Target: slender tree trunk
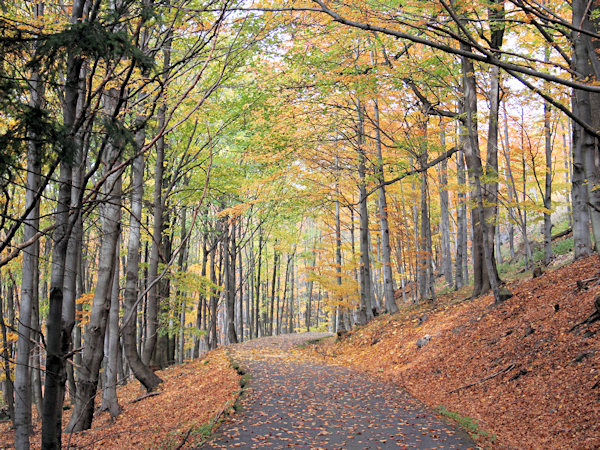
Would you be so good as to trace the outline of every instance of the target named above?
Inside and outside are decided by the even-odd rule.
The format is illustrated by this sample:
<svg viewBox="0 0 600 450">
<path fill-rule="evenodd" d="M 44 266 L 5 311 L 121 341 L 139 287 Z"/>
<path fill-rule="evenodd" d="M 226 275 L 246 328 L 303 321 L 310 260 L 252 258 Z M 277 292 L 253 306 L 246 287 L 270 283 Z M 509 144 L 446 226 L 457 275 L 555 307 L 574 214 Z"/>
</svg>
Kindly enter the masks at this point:
<svg viewBox="0 0 600 450">
<path fill-rule="evenodd" d="M 394 283 L 392 267 L 390 238 L 389 233 L 388 210 L 387 199 L 384 184 L 384 172 L 382 150 L 379 117 L 379 106 L 377 100 L 374 100 L 374 119 L 376 130 L 376 145 L 378 164 L 378 176 L 381 187 L 379 189 L 379 209 L 381 236 L 381 254 L 383 274 L 383 291 L 386 309 L 391 315 L 399 311 L 395 301 L 394 294 Z"/>
<path fill-rule="evenodd" d="M 259 306 L 260 302 L 261 272 L 262 253 L 263 243 L 262 226 L 259 229 L 259 240 L 258 244 L 259 248 L 257 264 L 257 277 L 256 284 L 255 307 L 255 312 L 254 316 L 255 320 L 255 324 L 254 329 L 255 337 L 258 337 L 259 333 L 259 320 L 260 310 Z"/>
<path fill-rule="evenodd" d="M 232 223 L 231 228 L 225 222 L 223 237 L 223 253 L 225 286 L 226 310 L 226 317 L 227 343 L 237 343 L 237 337 L 235 329 L 235 266 L 235 248 L 232 253 L 231 247 L 236 245 L 230 241 L 235 234 L 235 228 Z"/>
<path fill-rule="evenodd" d="M 342 262 L 341 237 L 340 203 L 337 197 L 335 201 L 336 221 L 335 227 L 336 245 L 335 249 L 336 257 L 336 280 L 339 291 L 337 294 L 337 298 L 338 302 L 343 301 L 342 288 Z M 339 305 L 337 308 L 337 317 L 336 330 L 337 332 L 346 331 L 345 323 L 342 318 L 343 310 Z M 335 187 L 339 194 L 339 185 Z"/>
<path fill-rule="evenodd" d="M 306 317 L 306 329 L 308 333 L 310 330 L 311 323 L 313 296 L 314 282 L 311 278 L 307 282 L 307 294 Z M 316 252 L 313 248 L 311 264 L 314 267 L 316 258 Z M 340 259 L 341 261 L 341 256 Z"/>
<path fill-rule="evenodd" d="M 549 265 L 552 259 L 553 254 L 552 249 L 552 222 L 551 218 L 552 202 L 552 141 L 551 116 L 551 107 L 548 102 L 544 102 L 544 127 L 545 149 L 545 187 L 543 204 L 546 211 L 544 211 L 544 261 L 545 265 Z M 550 48 L 547 44 L 545 47 L 545 62 L 549 63 L 550 53 Z"/>
<path fill-rule="evenodd" d="M 455 286 L 457 290 L 468 283 L 468 275 L 463 271 L 464 263 L 467 258 L 467 234 L 466 201 L 466 196 L 465 192 L 466 180 L 464 160 L 464 153 L 461 149 L 457 156 L 457 178 L 459 187 L 457 207 L 457 251 L 455 263 L 456 268 L 455 277 Z M 461 148 L 463 143 L 461 138 Z"/>
<path fill-rule="evenodd" d="M 164 216 L 165 200 L 162 196 L 166 142 L 163 134 L 158 140 L 156 146 L 156 154 L 154 180 L 153 214 L 154 218 L 152 237 L 152 247 L 148 271 L 148 283 L 152 286 L 148 292 L 147 303 L 146 338 L 142 354 L 142 359 L 145 364 L 150 364 L 154 354 L 158 337 L 159 325 L 158 313 L 160 308 L 158 274 L 159 255 L 162 244 L 162 236 L 165 220 Z M 162 98 L 158 111 L 158 129 L 163 129 L 166 125 L 166 98 Z M 170 34 L 165 44 L 163 68 L 168 68 L 170 64 L 171 51 Z M 166 84 L 168 80 L 169 73 L 166 69 L 162 77 Z"/>
<path fill-rule="evenodd" d="M 215 349 L 218 343 L 217 338 L 217 310 L 219 295 L 212 286 L 210 290 L 210 314 L 208 346 L 209 350 Z M 211 284 L 213 286 L 217 285 L 216 260 L 217 246 L 215 245 L 213 250 L 210 255 L 210 269 L 209 271 Z"/>
<path fill-rule="evenodd" d="M 70 346 L 71 330 L 63 329 L 62 315 L 64 279 L 70 230 L 69 218 L 72 178 L 72 164 L 69 157 L 62 159 L 59 180 L 59 189 L 56 212 L 49 299 L 46 339 L 46 371 L 42 423 L 42 447 L 48 449 L 61 447 L 62 430 L 62 408 L 64 397 L 64 388 L 66 379 L 65 360 L 64 356 Z M 68 140 L 64 149 L 67 156 L 73 156 L 73 152 L 79 144 L 75 127 L 80 89 L 80 74 L 83 60 L 73 52 L 69 52 L 67 61 L 63 116 L 65 129 L 69 131 Z M 71 22 L 74 23 L 82 20 L 85 0 L 75 0 L 72 5 Z"/>
<path fill-rule="evenodd" d="M 358 321 L 360 325 L 365 324 L 373 318 L 373 314 L 372 305 L 373 305 L 370 266 L 368 226 L 369 228 L 366 185 L 366 158 L 364 146 L 364 126 L 363 107 L 358 100 L 357 105 L 358 120 L 357 125 L 358 144 L 357 142 L 358 156 L 359 196 L 360 236 L 360 287 L 361 285 L 360 305 L 358 313 Z"/>
<path fill-rule="evenodd" d="M 4 303 L 2 299 L 3 295 L 0 298 L 0 328 L 2 336 L 2 356 L 4 373 L 5 379 L 3 385 L 4 401 L 7 406 L 8 414 L 14 424 L 15 416 L 14 391 L 14 387 L 12 379 L 12 372 L 10 364 L 12 349 L 12 345 L 8 343 L 8 336 L 6 323 L 4 315 Z M 7 295 L 7 303 L 11 303 L 9 301 L 12 296 L 13 287 L 11 285 L 9 295 Z M 9 311 L 13 308 L 13 305 L 8 304 L 6 310 Z M 30 403 L 30 411 L 31 409 L 31 401 Z"/>
<path fill-rule="evenodd" d="M 14 386 L 15 394 L 15 412 L 12 418 L 15 428 L 15 449 L 28 449 L 32 424 L 31 411 L 32 407 L 31 400 L 29 357 L 31 349 L 31 334 L 34 304 L 38 302 L 38 279 L 37 279 L 39 260 L 39 240 L 23 251 L 21 295 L 21 300 L 19 308 L 18 335 Z M 39 202 L 36 198 L 36 194 L 40 187 L 41 153 L 37 136 L 30 131 L 27 158 L 26 199 L 26 209 L 32 208 L 24 221 L 24 242 L 33 239 L 39 228 Z M 30 105 L 34 108 L 39 108 L 43 101 L 43 85 L 40 80 L 39 70 L 33 68 L 30 83 L 32 87 Z M 35 4 L 36 17 L 43 15 L 42 4 Z M 39 325 L 35 323 L 36 331 Z M 39 338 L 34 336 L 35 341 Z"/>
<path fill-rule="evenodd" d="M 113 419 L 121 413 L 121 409 L 118 402 L 116 387 L 118 379 L 119 349 L 119 319 L 120 305 L 119 296 L 120 292 L 119 281 L 119 245 L 117 241 L 114 272 L 112 283 L 112 291 L 110 295 L 110 308 L 105 339 L 107 343 L 107 355 L 105 367 L 105 383 L 103 391 L 102 400 L 101 411 L 108 411 Z"/>
<path fill-rule="evenodd" d="M 440 217 L 440 225 L 442 256 L 442 268 L 447 286 L 452 286 L 453 282 L 452 267 L 452 259 L 450 239 L 449 201 L 448 186 L 447 165 L 448 161 L 445 158 L 441 163 L 439 174 Z M 446 147 L 446 141 L 445 130 L 442 128 L 440 136 L 442 150 L 445 151 Z"/>
<path fill-rule="evenodd" d="M 120 231 L 122 187 L 122 178 L 120 170 L 111 173 L 111 169 L 119 164 L 121 154 L 122 144 L 117 138 L 112 142 L 108 144 L 103 163 L 106 170 L 106 182 L 103 188 L 105 203 L 101 209 L 102 221 L 102 234 L 103 238 L 99 256 L 97 285 L 92 304 L 92 309 L 85 339 L 86 344 L 82 356 L 82 367 L 80 371 L 76 401 L 71 420 L 67 428 L 68 432 L 82 431 L 91 427 L 94 409 L 94 401 L 98 384 L 99 371 L 104 354 L 104 341 L 107 318 L 111 303 L 112 283 L 116 265 L 118 265 L 117 248 Z M 117 104 L 117 90 L 113 89 L 106 94 L 107 110 L 112 114 Z"/>
<path fill-rule="evenodd" d="M 268 333 L 271 337 L 273 334 L 273 326 L 274 312 L 276 289 L 276 280 L 278 269 L 279 258 L 279 254 L 276 248 L 275 248 L 277 244 L 277 240 L 275 240 L 274 247 L 274 255 L 273 270 L 271 288 L 271 300 L 270 304 L 269 321 L 268 319 L 269 325 Z"/>
<path fill-rule="evenodd" d="M 144 178 L 144 157 L 139 155 L 133 160 L 132 168 L 131 205 L 130 210 L 129 235 L 126 272 L 126 284 L 124 294 L 124 319 L 122 327 L 123 344 L 124 352 L 134 375 L 146 389 L 149 392 L 155 389 L 162 381 L 143 361 L 138 351 L 136 340 L 137 332 L 137 305 L 139 273 L 142 205 Z M 143 126 L 136 134 L 136 142 L 137 148 L 143 147 L 145 139 L 145 130 Z"/>
<path fill-rule="evenodd" d="M 239 305 L 237 309 L 237 314 L 238 330 L 237 335 L 240 342 L 244 341 L 244 313 L 243 309 L 244 303 L 244 294 L 246 291 L 244 288 L 243 268 L 242 249 L 242 245 L 238 244 L 237 250 L 236 252 L 238 256 L 237 269 L 238 267 L 239 291 Z M 241 224 L 238 228 L 239 238 L 238 242 L 242 242 L 242 229 Z"/>
</svg>

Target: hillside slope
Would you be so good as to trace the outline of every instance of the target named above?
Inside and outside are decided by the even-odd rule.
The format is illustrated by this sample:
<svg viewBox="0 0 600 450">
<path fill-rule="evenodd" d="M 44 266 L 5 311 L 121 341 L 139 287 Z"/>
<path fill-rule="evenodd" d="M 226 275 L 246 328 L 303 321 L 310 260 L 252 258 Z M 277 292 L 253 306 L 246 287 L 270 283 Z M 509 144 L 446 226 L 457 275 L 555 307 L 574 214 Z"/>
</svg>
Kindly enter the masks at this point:
<svg viewBox="0 0 600 450">
<path fill-rule="evenodd" d="M 500 306 L 494 306 L 491 295 L 473 300 L 459 301 L 448 296 L 433 304 L 407 308 L 393 316 L 382 316 L 368 325 L 351 333 L 339 342 L 322 342 L 311 350 L 331 361 L 356 367 L 393 380 L 430 406 L 446 408 L 477 420 L 482 429 L 492 432 L 498 440 L 496 446 L 514 448 L 600 448 L 600 333 L 600 321 L 571 329 L 594 312 L 594 299 L 600 292 L 596 279 L 600 274 L 599 258 L 595 256 L 546 273 L 539 278 L 514 283 L 510 285 L 515 296 Z M 420 349 L 415 342 L 428 334 L 432 339 Z M 577 280 L 584 280 L 581 287 L 576 284 Z"/>
<path fill-rule="evenodd" d="M 114 421 L 107 412 L 96 415 L 91 430 L 73 434 L 63 434 L 63 447 L 68 448 L 138 449 L 161 448 L 194 448 L 210 434 L 216 422 L 230 411 L 240 392 L 240 376 L 231 365 L 225 349 L 221 348 L 208 353 L 202 358 L 183 364 L 171 366 L 157 373 L 164 380 L 157 392 L 147 396 L 136 380 L 118 388 L 119 401 L 123 411 Z M 0 448 L 13 448 L 13 431 L 8 423 L 2 423 L 0 427 Z M 41 422 L 35 418 L 31 447 L 36 449 L 41 447 Z M 63 415 L 63 426 L 68 423 L 72 410 L 68 408 Z"/>
</svg>

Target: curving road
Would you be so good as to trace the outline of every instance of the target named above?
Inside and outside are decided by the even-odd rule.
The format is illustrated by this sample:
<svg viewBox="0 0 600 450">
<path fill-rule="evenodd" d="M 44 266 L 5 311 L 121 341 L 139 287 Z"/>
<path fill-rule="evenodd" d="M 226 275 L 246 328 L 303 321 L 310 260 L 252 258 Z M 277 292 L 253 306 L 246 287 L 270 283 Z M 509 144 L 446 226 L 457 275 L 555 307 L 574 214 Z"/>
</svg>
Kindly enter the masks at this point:
<svg viewBox="0 0 600 450">
<path fill-rule="evenodd" d="M 229 418 L 220 428 L 214 438 L 200 448 L 213 449 L 243 448 L 248 449 L 270 448 L 335 449 L 377 449 L 400 448 L 441 449 L 464 449 L 477 447 L 466 433 L 444 422 L 422 404 L 399 387 L 343 367 L 328 365 L 303 358 L 293 348 L 307 341 L 327 334 L 302 333 L 253 340 L 232 347 L 232 357 L 249 371 L 252 378 L 242 401 L 242 410 Z"/>
</svg>

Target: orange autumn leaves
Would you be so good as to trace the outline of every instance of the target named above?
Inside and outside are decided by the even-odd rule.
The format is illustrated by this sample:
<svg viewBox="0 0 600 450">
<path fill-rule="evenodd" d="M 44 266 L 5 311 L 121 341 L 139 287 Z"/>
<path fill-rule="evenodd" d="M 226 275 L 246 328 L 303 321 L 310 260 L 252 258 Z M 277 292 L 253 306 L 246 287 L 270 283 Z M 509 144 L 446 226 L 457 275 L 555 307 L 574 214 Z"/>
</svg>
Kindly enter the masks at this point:
<svg viewBox="0 0 600 450">
<path fill-rule="evenodd" d="M 155 395 L 133 402 L 145 394 L 136 380 L 118 389 L 119 402 L 123 410 L 122 414 L 113 422 L 108 413 L 102 413 L 97 416 L 90 431 L 71 435 L 63 434 L 63 446 L 117 449 L 130 448 L 173 448 L 183 444 L 183 448 L 193 448 L 201 442 L 205 433 L 211 430 L 211 422 L 217 417 L 222 417 L 231 410 L 240 390 L 239 375 L 231 366 L 224 349 L 219 349 L 208 354 L 203 358 L 185 364 L 173 366 L 158 373 L 164 381 Z M 5 448 L 11 445 L 13 438 L 13 431 L 8 429 L 8 424 L 3 424 L 0 433 L 0 447 Z M 36 421 L 32 441 L 32 448 L 40 448 L 40 424 Z M 67 410 L 63 418 L 63 424 L 68 423 L 71 410 Z M 101 403 L 99 397 L 95 403 Z"/>
</svg>

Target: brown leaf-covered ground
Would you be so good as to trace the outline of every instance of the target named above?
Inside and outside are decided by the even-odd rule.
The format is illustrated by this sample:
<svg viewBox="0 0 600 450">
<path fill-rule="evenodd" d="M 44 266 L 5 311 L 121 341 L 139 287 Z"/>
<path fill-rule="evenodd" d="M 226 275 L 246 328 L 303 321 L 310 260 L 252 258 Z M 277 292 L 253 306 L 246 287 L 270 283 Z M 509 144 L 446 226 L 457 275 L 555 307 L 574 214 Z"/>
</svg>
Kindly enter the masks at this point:
<svg viewBox="0 0 600 450">
<path fill-rule="evenodd" d="M 434 304 L 408 308 L 393 316 L 381 316 L 370 324 L 353 332 L 340 342 L 324 341 L 310 350 L 329 361 L 377 374 L 404 386 L 409 392 L 432 407 L 441 406 L 477 420 L 482 428 L 492 432 L 497 438 L 496 446 L 512 448 L 600 448 L 600 322 L 570 330 L 594 311 L 593 303 L 595 296 L 600 294 L 600 286 L 594 281 L 585 281 L 583 290 L 578 288 L 576 281 L 597 277 L 600 273 L 599 258 L 594 256 L 546 273 L 539 278 L 517 282 L 509 285 L 515 296 L 500 306 L 494 306 L 492 295 L 465 301 L 450 295 L 440 299 Z M 415 341 L 427 334 L 431 335 L 431 341 L 420 350 Z"/>
<path fill-rule="evenodd" d="M 202 434 L 211 430 L 210 423 L 217 417 L 222 417 L 232 408 L 240 390 L 239 375 L 231 366 L 224 349 L 220 349 L 209 353 L 202 359 L 170 367 L 157 373 L 165 381 L 158 390 L 160 394 L 132 403 L 133 400 L 143 395 L 138 382 L 131 382 L 119 388 L 118 394 L 123 413 L 115 421 L 111 421 L 108 413 L 101 413 L 95 417 L 92 429 L 86 432 L 63 435 L 63 447 L 124 449 L 129 448 L 176 448 L 183 443 L 182 448 L 190 448 L 199 444 L 203 438 Z M 14 445 L 12 431 L 8 430 L 8 424 L 2 424 L 0 431 L 0 448 L 10 448 Z M 36 421 L 34 434 L 31 441 L 33 448 L 40 448 L 40 424 Z M 70 417 L 70 411 L 65 411 L 62 422 L 67 423 Z"/>
</svg>

